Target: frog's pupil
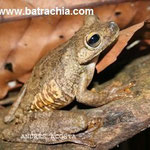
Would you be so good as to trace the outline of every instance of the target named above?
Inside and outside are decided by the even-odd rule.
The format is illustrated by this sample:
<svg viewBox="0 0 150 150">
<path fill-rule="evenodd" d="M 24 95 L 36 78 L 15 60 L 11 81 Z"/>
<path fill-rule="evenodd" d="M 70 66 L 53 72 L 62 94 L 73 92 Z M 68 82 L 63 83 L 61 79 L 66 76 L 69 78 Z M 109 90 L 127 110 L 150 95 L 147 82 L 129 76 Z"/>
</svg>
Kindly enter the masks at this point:
<svg viewBox="0 0 150 150">
<path fill-rule="evenodd" d="M 89 42 L 87 42 L 89 46 L 91 46 L 97 42 L 99 41 L 100 37 L 98 34 L 94 34 L 88 41 Z"/>
</svg>

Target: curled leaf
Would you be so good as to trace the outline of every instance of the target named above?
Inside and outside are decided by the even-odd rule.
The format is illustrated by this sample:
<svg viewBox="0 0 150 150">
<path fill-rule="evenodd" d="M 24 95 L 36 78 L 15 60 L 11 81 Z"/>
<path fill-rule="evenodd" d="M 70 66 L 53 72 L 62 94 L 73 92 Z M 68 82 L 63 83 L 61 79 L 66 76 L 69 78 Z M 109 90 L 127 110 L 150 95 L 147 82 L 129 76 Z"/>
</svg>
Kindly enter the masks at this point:
<svg viewBox="0 0 150 150">
<path fill-rule="evenodd" d="M 108 66 L 117 60 L 118 55 L 119 55 L 127 44 L 128 42 L 137 30 L 139 30 L 144 24 L 144 22 L 140 22 L 142 23 L 139 23 L 128 28 L 121 31 L 120 34 L 120 35 L 117 42 L 113 47 L 106 55 L 97 65 L 96 68 L 98 73 L 102 71 Z"/>
</svg>

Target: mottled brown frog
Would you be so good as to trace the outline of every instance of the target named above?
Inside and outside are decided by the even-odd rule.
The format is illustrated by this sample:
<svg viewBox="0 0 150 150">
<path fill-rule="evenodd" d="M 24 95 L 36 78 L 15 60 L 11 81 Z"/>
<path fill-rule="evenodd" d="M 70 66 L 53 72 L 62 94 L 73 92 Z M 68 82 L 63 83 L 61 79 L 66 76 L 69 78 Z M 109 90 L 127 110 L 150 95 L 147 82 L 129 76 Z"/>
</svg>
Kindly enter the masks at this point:
<svg viewBox="0 0 150 150">
<path fill-rule="evenodd" d="M 27 124 L 30 130 L 23 131 L 26 133 L 32 130 L 37 131 L 36 128 L 40 128 L 42 131 L 42 133 L 49 131 L 43 128 L 47 128 L 45 124 L 49 125 L 51 121 L 47 121 L 43 126 L 43 121 L 45 122 L 50 115 L 54 111 L 59 113 L 60 109 L 69 104 L 76 99 L 80 103 L 91 106 L 97 107 L 105 104 L 113 100 L 112 95 L 109 97 L 110 93 L 113 94 L 112 91 L 107 90 L 107 92 L 93 92 L 87 89 L 93 77 L 95 71 L 95 67 L 98 60 L 99 55 L 109 46 L 116 40 L 119 34 L 119 29 L 116 23 L 110 22 L 103 23 L 95 16 L 86 16 L 84 24 L 75 34 L 71 39 L 59 47 L 52 51 L 51 51 L 38 62 L 33 69 L 32 74 L 30 78 L 24 86 L 19 97 L 4 120 L 6 124 L 13 120 L 17 126 L 8 131 L 3 133 L 4 139 L 21 141 L 18 134 L 21 136 L 19 132 L 20 126 Z M 68 127 L 67 132 L 74 133 L 87 129 L 88 123 L 88 118 L 82 114 L 75 114 L 75 112 L 68 111 L 63 113 L 69 117 L 74 116 L 73 119 L 79 118 L 79 123 L 78 128 Z M 33 140 L 23 140 L 22 141 L 39 143 L 52 143 L 47 141 L 43 142 L 39 140 Z M 38 122 L 34 126 L 32 122 L 34 122 L 38 118 Z M 17 132 L 17 137 L 12 134 Z M 80 123 L 81 119 L 83 121 Z M 37 117 L 38 115 L 41 117 Z"/>
</svg>

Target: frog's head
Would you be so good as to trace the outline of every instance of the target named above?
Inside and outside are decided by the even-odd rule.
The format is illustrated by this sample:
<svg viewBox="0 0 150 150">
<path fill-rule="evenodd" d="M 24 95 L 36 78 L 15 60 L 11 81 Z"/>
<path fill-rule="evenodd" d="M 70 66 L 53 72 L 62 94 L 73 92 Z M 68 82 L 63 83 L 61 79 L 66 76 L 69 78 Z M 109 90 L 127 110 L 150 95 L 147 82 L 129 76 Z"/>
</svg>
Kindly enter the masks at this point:
<svg viewBox="0 0 150 150">
<path fill-rule="evenodd" d="M 85 17 L 85 21 L 83 26 L 77 33 L 75 37 L 76 51 L 78 61 L 80 64 L 84 64 L 89 62 L 95 58 L 97 56 L 109 46 L 116 40 L 119 34 L 119 28 L 116 23 L 112 22 L 106 22 L 104 23 L 100 22 L 100 21 L 97 16 L 93 15 L 94 16 L 87 16 Z"/>
</svg>

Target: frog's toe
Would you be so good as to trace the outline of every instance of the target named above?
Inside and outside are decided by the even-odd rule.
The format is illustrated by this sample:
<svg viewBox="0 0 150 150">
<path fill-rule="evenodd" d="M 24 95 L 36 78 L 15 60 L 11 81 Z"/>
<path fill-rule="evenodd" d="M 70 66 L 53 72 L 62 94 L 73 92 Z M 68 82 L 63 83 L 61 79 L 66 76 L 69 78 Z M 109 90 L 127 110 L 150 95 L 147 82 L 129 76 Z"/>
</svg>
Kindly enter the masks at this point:
<svg viewBox="0 0 150 150">
<path fill-rule="evenodd" d="M 102 118 L 98 117 L 99 118 L 91 118 L 93 119 L 88 122 L 88 127 L 86 131 L 86 133 L 92 132 L 97 130 L 99 128 L 103 126 L 103 122 Z"/>
</svg>

